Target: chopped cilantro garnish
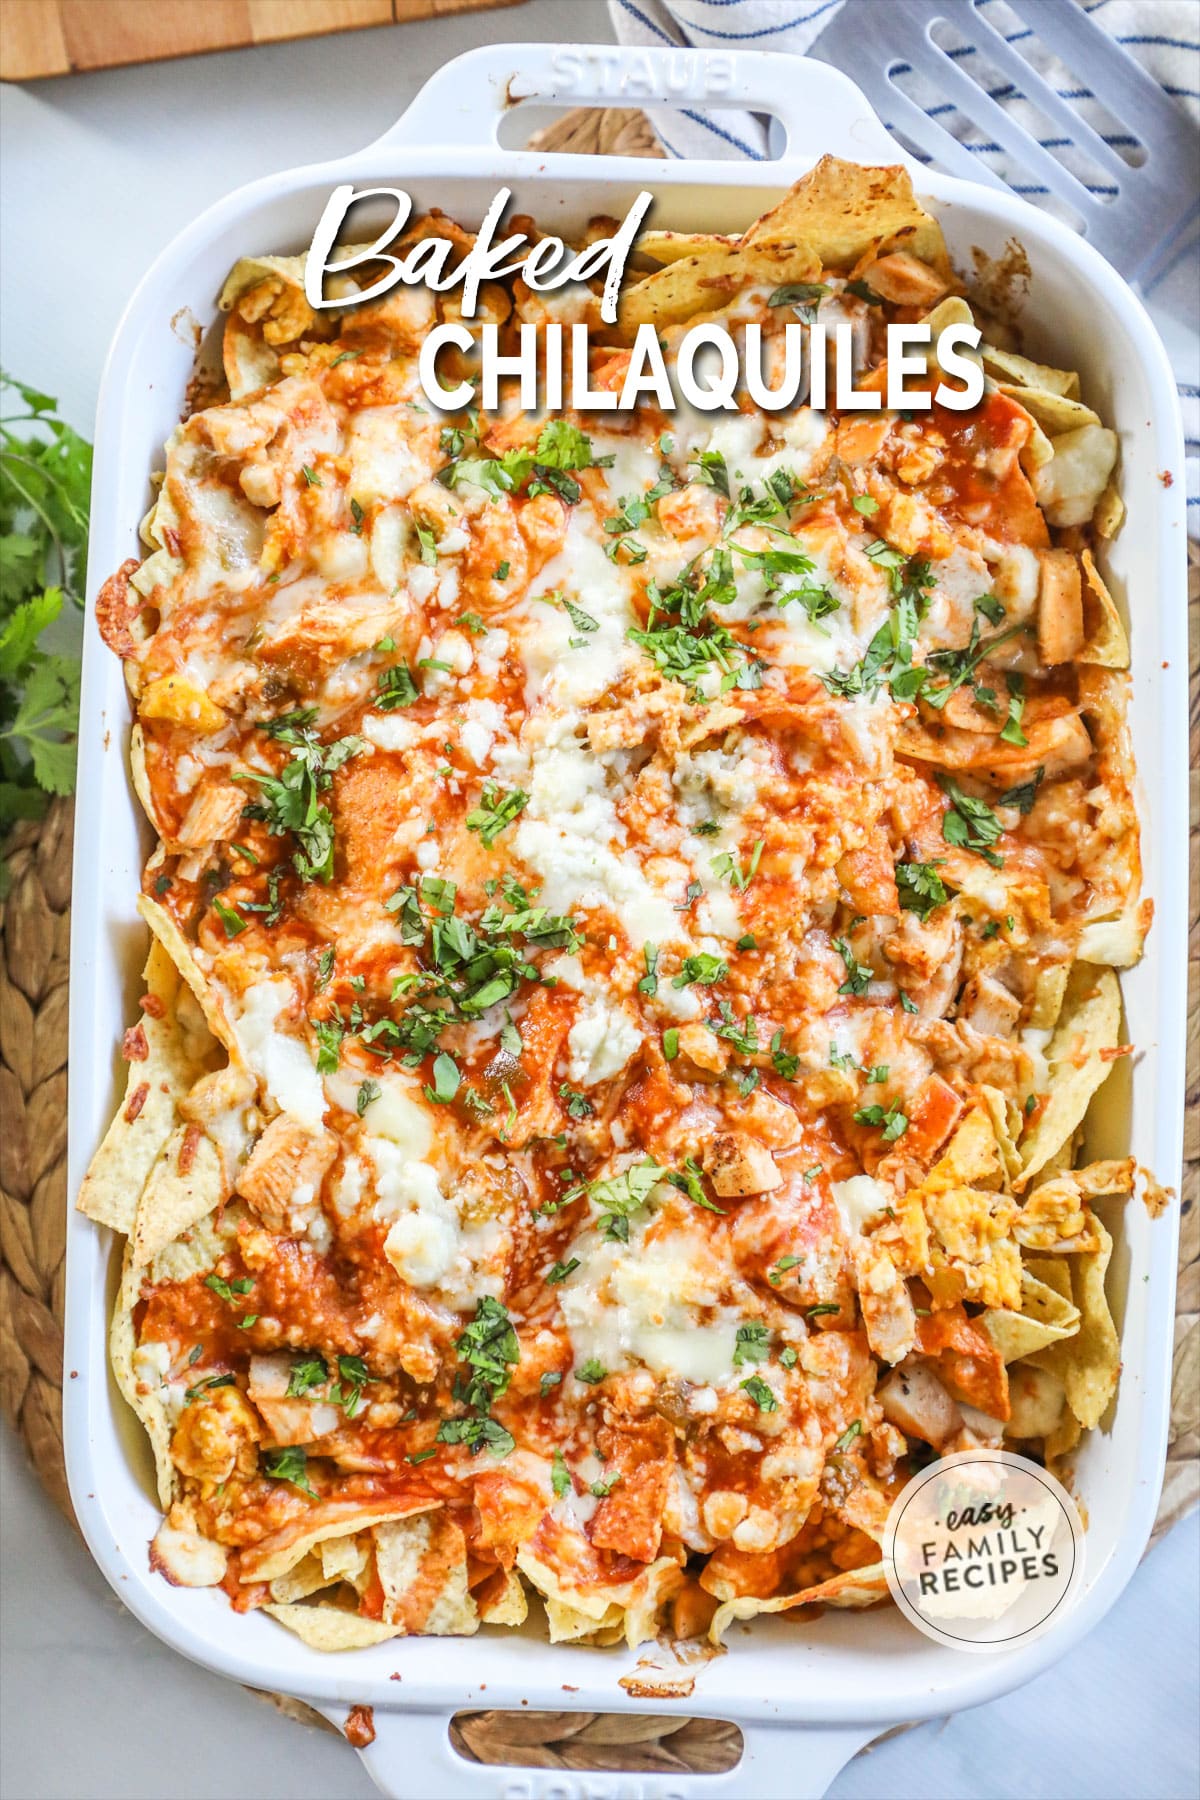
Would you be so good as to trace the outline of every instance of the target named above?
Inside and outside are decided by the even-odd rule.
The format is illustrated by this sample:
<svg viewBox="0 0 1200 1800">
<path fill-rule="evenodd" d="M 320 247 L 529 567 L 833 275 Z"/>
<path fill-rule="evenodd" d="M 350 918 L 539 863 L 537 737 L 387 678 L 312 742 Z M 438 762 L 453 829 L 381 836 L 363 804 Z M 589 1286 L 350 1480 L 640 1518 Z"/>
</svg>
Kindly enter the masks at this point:
<svg viewBox="0 0 1200 1800">
<path fill-rule="evenodd" d="M 766 1324 L 760 1321 L 752 1321 L 737 1327 L 733 1361 L 735 1367 L 755 1364 L 767 1360 L 770 1346 L 770 1331 Z"/>
<path fill-rule="evenodd" d="M 239 934 L 247 928 L 248 922 L 239 915 L 235 908 L 224 903 L 218 895 L 212 897 L 212 906 L 223 926 L 227 938 L 231 938 Z"/>
<path fill-rule="evenodd" d="M 328 1379 L 328 1369 L 323 1357 L 315 1354 L 297 1359 L 292 1362 L 290 1377 L 286 1392 L 287 1398 L 304 1397 L 314 1388 L 325 1384 Z"/>
<path fill-rule="evenodd" d="M 685 957 L 679 973 L 672 979 L 672 987 L 682 989 L 692 984 L 713 985 L 724 980 L 729 972 L 725 962 L 708 952 L 700 952 Z"/>
<path fill-rule="evenodd" d="M 872 967 L 868 964 L 859 963 L 849 943 L 843 938 L 839 937 L 833 940 L 833 946 L 839 953 L 844 963 L 847 973 L 846 979 L 837 990 L 839 994 L 861 996 L 865 994 L 874 974 Z"/>
<path fill-rule="evenodd" d="M 504 793 L 495 782 L 488 780 L 483 783 L 479 806 L 467 815 L 465 823 L 469 831 L 478 833 L 485 847 L 490 849 L 502 831 L 518 817 L 528 803 L 529 795 L 517 788 Z"/>
<path fill-rule="evenodd" d="M 754 1402 L 760 1412 L 770 1413 L 778 1409 L 778 1400 L 768 1383 L 760 1376 L 754 1375 L 741 1382 L 740 1386 Z"/>
<path fill-rule="evenodd" d="M 937 872 L 941 864 L 937 862 L 901 862 L 895 865 L 895 876 L 901 907 L 917 914 L 923 923 L 936 908 L 947 903 L 953 896 Z"/>
<path fill-rule="evenodd" d="M 894 1101 L 885 1109 L 878 1103 L 857 1109 L 852 1116 L 856 1124 L 881 1128 L 884 1142 L 894 1142 L 908 1129 L 909 1119 L 904 1113 L 900 1101 Z"/>
<path fill-rule="evenodd" d="M 266 1457 L 263 1466 L 265 1474 L 272 1480 L 287 1481 L 314 1499 L 318 1497 L 308 1478 L 306 1453 L 302 1447 L 293 1445 L 275 1451 Z"/>
<path fill-rule="evenodd" d="M 951 805 L 943 817 L 943 836 L 946 842 L 956 847 L 969 848 L 982 856 L 992 867 L 1001 868 L 1005 859 L 991 848 L 1003 834 L 1003 826 L 993 811 L 982 799 L 966 794 L 950 774 L 938 773 L 939 784 L 951 800 Z"/>
<path fill-rule="evenodd" d="M 228 1281 L 214 1273 L 205 1277 L 204 1285 L 228 1303 L 232 1303 L 235 1296 L 243 1296 L 251 1291 L 254 1284 L 252 1278 L 242 1278 Z"/>
</svg>

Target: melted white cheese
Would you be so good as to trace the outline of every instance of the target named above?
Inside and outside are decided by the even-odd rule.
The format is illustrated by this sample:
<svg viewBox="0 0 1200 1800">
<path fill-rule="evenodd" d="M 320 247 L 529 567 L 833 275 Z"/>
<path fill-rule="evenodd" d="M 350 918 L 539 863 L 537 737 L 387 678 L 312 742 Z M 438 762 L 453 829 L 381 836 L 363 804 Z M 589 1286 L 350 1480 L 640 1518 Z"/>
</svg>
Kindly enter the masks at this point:
<svg viewBox="0 0 1200 1800">
<path fill-rule="evenodd" d="M 257 981 L 242 998 L 234 1027 L 245 1061 L 260 1079 L 274 1104 L 312 1128 L 321 1124 L 325 1109 L 325 1093 L 306 1042 L 276 1028 L 276 1020 L 295 998 L 291 983 L 283 977 Z"/>
<path fill-rule="evenodd" d="M 577 1365 L 594 1358 L 610 1373 L 640 1363 L 661 1376 L 677 1374 L 692 1382 L 715 1385 L 735 1384 L 738 1374 L 733 1365 L 738 1315 L 721 1304 L 721 1270 L 700 1235 L 681 1230 L 648 1239 L 635 1220 L 628 1243 L 608 1242 L 590 1234 L 572 1246 L 571 1254 L 580 1258 L 580 1265 L 559 1288 L 560 1308 L 569 1330 Z"/>
</svg>

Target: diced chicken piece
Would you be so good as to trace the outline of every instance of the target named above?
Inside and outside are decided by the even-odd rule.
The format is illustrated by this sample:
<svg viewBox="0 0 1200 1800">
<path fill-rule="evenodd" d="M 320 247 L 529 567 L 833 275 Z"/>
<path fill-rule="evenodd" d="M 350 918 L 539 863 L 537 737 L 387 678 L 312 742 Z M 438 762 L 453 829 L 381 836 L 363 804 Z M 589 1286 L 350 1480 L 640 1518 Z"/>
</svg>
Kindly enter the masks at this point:
<svg viewBox="0 0 1200 1800">
<path fill-rule="evenodd" d="M 684 540 L 716 530 L 717 504 L 714 490 L 690 483 L 675 492 L 661 497 L 657 506 L 657 518 L 664 531 L 677 540 Z"/>
<path fill-rule="evenodd" d="M 1005 1434 L 1011 1438 L 1022 1439 L 1044 1437 L 1059 1429 L 1066 1403 L 1065 1388 L 1061 1377 L 1052 1371 L 1021 1362 L 1010 1369 L 1010 1417 L 1005 1427 Z"/>
<path fill-rule="evenodd" d="M 909 1436 L 928 1443 L 939 1451 L 963 1427 L 962 1411 L 930 1368 L 918 1361 L 895 1370 L 880 1384 L 877 1393 L 885 1418 Z"/>
<path fill-rule="evenodd" d="M 854 1245 L 854 1259 L 860 1306 L 870 1348 L 874 1354 L 889 1364 L 897 1364 L 911 1353 L 915 1341 L 916 1315 L 907 1287 L 886 1250 L 869 1239 L 859 1238 Z"/>
<path fill-rule="evenodd" d="M 1075 659 L 1083 645 L 1083 621 L 1081 576 L 1078 562 L 1073 552 L 1062 548 L 1040 551 L 1041 573 L 1038 613 L 1038 651 L 1043 664 L 1054 665 Z"/>
<path fill-rule="evenodd" d="M 1010 1037 L 1020 1016 L 1020 1002 L 1002 983 L 985 973 L 979 973 L 972 977 L 965 987 L 959 1006 L 958 1018 L 968 1023 L 981 1034 Z"/>
<path fill-rule="evenodd" d="M 280 1446 L 309 1443 L 336 1430 L 341 1422 L 341 1415 L 337 1406 L 323 1399 L 298 1396 L 289 1398 L 287 1393 L 292 1377 L 292 1357 L 286 1353 L 278 1355 L 254 1355 L 251 1360 L 248 1392 L 266 1427 L 264 1442 Z"/>
<path fill-rule="evenodd" d="M 246 801 L 246 793 L 232 784 L 221 783 L 215 786 L 201 788 L 195 795 L 181 824 L 176 841 L 186 848 L 202 848 L 217 841 L 227 841 L 236 833 Z"/>
<path fill-rule="evenodd" d="M 838 878 L 856 910 L 869 917 L 878 915 L 897 916 L 900 910 L 892 859 L 887 852 L 883 840 L 879 839 L 874 843 L 846 853 L 836 865 Z"/>
<path fill-rule="evenodd" d="M 768 1192 L 782 1185 L 783 1177 L 770 1152 L 747 1134 L 735 1131 L 719 1135 L 713 1139 L 706 1152 L 705 1165 L 717 1196 L 731 1198 Z"/>
<path fill-rule="evenodd" d="M 566 531 L 566 515 L 562 504 L 552 493 L 537 496 L 521 505 L 517 515 L 517 524 L 528 553 L 528 577 L 531 581 L 546 563 L 563 548 Z"/>
<path fill-rule="evenodd" d="M 948 291 L 948 283 L 925 263 L 907 251 L 895 251 L 879 258 L 864 270 L 863 279 L 868 287 L 882 298 L 897 305 L 929 308 Z"/>
<path fill-rule="evenodd" d="M 891 415 L 879 414 L 874 416 L 846 419 L 839 424 L 836 436 L 836 453 L 842 462 L 853 465 L 874 462 L 891 430 L 893 421 Z"/>
<path fill-rule="evenodd" d="M 752 1131 L 755 1138 L 773 1151 L 790 1148 L 800 1141 L 802 1128 L 796 1113 L 789 1105 L 759 1087 L 744 1101 L 738 1103 L 737 1116 L 746 1128 Z"/>
<path fill-rule="evenodd" d="M 1002 1445 L 1006 1423 L 975 1407 L 960 1401 L 960 1408 L 963 1418 L 962 1430 L 949 1446 L 952 1453 L 984 1447 L 999 1449 Z"/>
<path fill-rule="evenodd" d="M 241 1462 L 251 1471 L 257 1462 L 258 1421 L 247 1399 L 236 1385 L 207 1389 L 185 1408 L 171 1441 L 170 1454 L 175 1466 L 183 1473 L 213 1487 L 228 1479 Z"/>
<path fill-rule="evenodd" d="M 460 296 L 450 293 L 437 296 L 437 311 L 442 321 L 465 325 L 469 331 L 479 332 L 484 324 L 501 325 L 512 313 L 512 301 L 507 289 L 498 282 L 483 282 L 479 289 L 476 306 L 471 318 L 464 317 Z M 490 450 L 495 449 L 499 430 L 493 429 L 488 436 L 487 445 Z M 499 447 L 499 453 L 509 446 L 502 443 Z"/>
<path fill-rule="evenodd" d="M 270 1232 L 279 1234 L 291 1228 L 293 1214 L 311 1209 L 313 1198 L 336 1155 L 337 1141 L 326 1129 L 312 1129 L 285 1112 L 272 1121 L 260 1137 L 238 1177 L 237 1188 Z"/>
<path fill-rule="evenodd" d="M 270 462 L 248 464 L 239 474 L 239 485 L 246 498 L 254 505 L 269 508 L 279 505 L 282 495 L 282 470 L 277 464 Z"/>
<path fill-rule="evenodd" d="M 720 1073 L 725 1068 L 728 1057 L 726 1046 L 702 1022 L 691 1022 L 679 1028 L 679 1050 L 696 1066 L 709 1072 Z"/>
</svg>

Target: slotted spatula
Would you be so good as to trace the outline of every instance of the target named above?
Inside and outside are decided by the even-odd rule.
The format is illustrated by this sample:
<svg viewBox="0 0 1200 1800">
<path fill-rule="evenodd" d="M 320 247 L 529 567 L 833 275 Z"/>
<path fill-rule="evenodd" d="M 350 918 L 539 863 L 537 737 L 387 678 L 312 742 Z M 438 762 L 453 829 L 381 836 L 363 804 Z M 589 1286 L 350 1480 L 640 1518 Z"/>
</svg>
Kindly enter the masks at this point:
<svg viewBox="0 0 1200 1800">
<path fill-rule="evenodd" d="M 972 0 L 847 0 L 808 52 L 850 74 L 887 125 L 949 173 L 992 186 L 1007 185 L 898 86 L 894 76 L 910 68 L 1005 152 L 1020 177 L 1042 185 L 1080 217 L 1083 233 L 1126 279 L 1146 295 L 1196 235 L 1200 208 L 1197 198 L 1197 134 L 1186 114 L 1128 53 L 1071 0 L 1008 0 L 1008 9 L 1144 149 L 1144 161 L 1133 167 L 1084 120 L 1076 106 L 1046 81 Z M 950 27 L 1097 166 L 1104 184 L 1117 187 L 1114 196 L 1099 198 L 962 68 L 963 48 L 953 56 L 931 34 L 940 20 Z"/>
</svg>

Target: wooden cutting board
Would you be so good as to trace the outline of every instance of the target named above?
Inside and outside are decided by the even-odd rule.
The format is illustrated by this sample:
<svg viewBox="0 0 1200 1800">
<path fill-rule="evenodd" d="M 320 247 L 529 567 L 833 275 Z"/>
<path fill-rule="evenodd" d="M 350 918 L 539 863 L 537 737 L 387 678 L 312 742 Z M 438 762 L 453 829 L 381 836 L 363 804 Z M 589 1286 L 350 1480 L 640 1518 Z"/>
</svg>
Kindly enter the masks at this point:
<svg viewBox="0 0 1200 1800">
<path fill-rule="evenodd" d="M 517 4 L 521 0 L 2 0 L 0 7 L 0 79 L 20 81 L 316 35 Z"/>
</svg>

